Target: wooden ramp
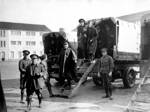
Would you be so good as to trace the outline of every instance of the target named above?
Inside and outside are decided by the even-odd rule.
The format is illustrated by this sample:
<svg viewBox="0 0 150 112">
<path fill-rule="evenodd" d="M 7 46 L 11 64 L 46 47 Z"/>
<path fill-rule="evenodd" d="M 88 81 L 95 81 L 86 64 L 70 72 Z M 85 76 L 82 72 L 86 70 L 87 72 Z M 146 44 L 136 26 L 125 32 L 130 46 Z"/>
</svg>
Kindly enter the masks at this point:
<svg viewBox="0 0 150 112">
<path fill-rule="evenodd" d="M 69 97 L 70 98 L 74 96 L 78 93 L 79 89 L 82 84 L 87 78 L 89 74 L 92 70 L 97 62 L 97 60 L 94 60 L 94 62 L 93 60 L 87 68 L 85 67 L 82 68 L 85 69 L 86 69 L 83 75 L 78 83 L 73 89 L 70 94 Z"/>
<path fill-rule="evenodd" d="M 143 77 L 140 82 L 137 88 L 137 89 L 131 99 L 129 103 L 128 104 L 127 109 L 126 107 L 125 112 L 150 112 L 150 61 L 146 62 L 146 63 L 142 65 L 142 70 L 144 70 L 144 72 L 142 73 L 144 73 Z"/>
</svg>

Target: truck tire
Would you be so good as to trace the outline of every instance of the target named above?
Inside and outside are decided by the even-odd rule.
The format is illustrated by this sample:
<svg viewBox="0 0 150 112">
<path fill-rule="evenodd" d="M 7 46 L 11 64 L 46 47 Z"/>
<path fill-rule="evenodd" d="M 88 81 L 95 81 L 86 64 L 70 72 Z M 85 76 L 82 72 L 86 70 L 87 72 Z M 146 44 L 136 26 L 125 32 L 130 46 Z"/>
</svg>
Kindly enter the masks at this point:
<svg viewBox="0 0 150 112">
<path fill-rule="evenodd" d="M 123 78 L 123 83 L 125 88 L 130 88 L 134 87 L 136 79 L 136 74 L 134 70 L 132 69 L 128 69 L 124 71 Z"/>
</svg>

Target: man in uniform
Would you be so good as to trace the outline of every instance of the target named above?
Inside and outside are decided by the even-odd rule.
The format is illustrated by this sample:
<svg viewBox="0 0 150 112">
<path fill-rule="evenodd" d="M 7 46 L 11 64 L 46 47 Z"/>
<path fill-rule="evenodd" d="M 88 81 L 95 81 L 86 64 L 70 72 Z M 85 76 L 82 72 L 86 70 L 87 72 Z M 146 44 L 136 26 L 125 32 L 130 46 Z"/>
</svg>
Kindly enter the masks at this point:
<svg viewBox="0 0 150 112">
<path fill-rule="evenodd" d="M 30 56 L 32 60 L 32 63 L 27 67 L 26 71 L 27 81 L 26 85 L 27 99 L 27 110 L 30 110 L 31 108 L 31 102 L 33 93 L 35 92 L 38 97 L 39 103 L 39 107 L 41 107 L 42 100 L 42 96 L 41 92 L 44 85 L 44 80 L 42 80 L 44 75 L 45 75 L 46 72 L 42 65 L 38 62 L 39 60 L 39 56 L 35 54 L 33 54 Z"/>
<path fill-rule="evenodd" d="M 24 92 L 26 81 L 26 68 L 31 62 L 29 58 L 28 59 L 28 55 L 31 53 L 27 50 L 24 50 L 23 53 L 23 59 L 20 60 L 19 63 L 20 79 L 20 83 L 21 95 L 21 103 L 25 103 L 23 101 Z"/>
<path fill-rule="evenodd" d="M 90 21 L 86 32 L 87 38 L 87 45 L 88 59 L 89 59 L 93 60 L 94 59 L 97 46 L 97 32 L 95 28 L 93 27 L 93 23 L 94 22 Z"/>
<path fill-rule="evenodd" d="M 107 50 L 108 49 L 104 48 L 100 51 L 102 52 L 102 56 L 100 60 L 100 72 L 102 77 L 105 90 L 106 94 L 107 95 L 102 98 L 110 98 L 108 99 L 112 100 L 112 89 L 111 85 L 112 87 L 111 83 L 111 79 L 114 66 L 114 62 L 112 58 L 112 57 L 107 54 Z"/>
<path fill-rule="evenodd" d="M 50 81 L 50 74 L 49 76 L 48 72 L 47 68 L 48 70 L 47 65 L 47 56 L 45 55 L 43 55 L 39 58 L 41 59 L 41 63 L 40 63 L 44 68 L 46 72 L 45 76 L 44 74 L 45 84 L 48 90 L 50 98 L 51 97 L 53 97 L 54 96 L 52 92 Z"/>
<path fill-rule="evenodd" d="M 87 45 L 87 41 L 86 36 L 87 38 L 85 31 L 86 33 L 86 29 L 85 20 L 83 19 L 79 19 L 79 27 L 78 25 L 77 30 L 78 44 L 78 58 L 86 58 L 86 51 Z"/>
<path fill-rule="evenodd" d="M 60 54 L 59 62 L 60 68 L 60 75 L 61 79 L 66 80 L 67 80 L 67 83 L 68 89 L 71 89 L 71 80 L 73 80 L 77 82 L 78 80 L 76 76 L 76 68 L 77 58 L 74 51 L 70 48 L 69 47 L 68 43 L 66 41 L 64 44 L 64 48 L 62 50 Z"/>
</svg>

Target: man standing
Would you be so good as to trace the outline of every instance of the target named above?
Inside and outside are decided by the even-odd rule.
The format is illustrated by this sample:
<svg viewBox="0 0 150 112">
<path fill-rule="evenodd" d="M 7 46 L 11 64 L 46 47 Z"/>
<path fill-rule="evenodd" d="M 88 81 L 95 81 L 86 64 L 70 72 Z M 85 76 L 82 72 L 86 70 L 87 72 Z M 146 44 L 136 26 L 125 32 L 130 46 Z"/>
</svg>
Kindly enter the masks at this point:
<svg viewBox="0 0 150 112">
<path fill-rule="evenodd" d="M 85 20 L 83 19 L 79 19 L 79 27 L 78 25 L 77 30 L 78 44 L 78 58 L 82 58 L 80 59 L 85 58 L 86 58 L 86 51 L 87 45 L 87 41 L 86 36 L 87 38 L 85 31 L 86 33 L 86 29 Z"/>
<path fill-rule="evenodd" d="M 44 80 L 42 80 L 44 75 L 45 75 L 46 72 L 42 65 L 38 62 L 39 60 L 39 56 L 35 54 L 33 54 L 30 56 L 32 60 L 32 63 L 27 67 L 26 71 L 27 81 L 26 85 L 27 99 L 27 109 L 30 110 L 31 108 L 31 102 L 33 93 L 35 92 L 38 97 L 39 103 L 39 107 L 41 107 L 42 99 L 42 94 L 41 92 L 44 85 Z"/>
<path fill-rule="evenodd" d="M 100 72 L 102 77 L 105 90 L 106 94 L 107 95 L 102 98 L 110 98 L 108 99 L 112 100 L 112 89 L 111 85 L 112 87 L 111 83 L 111 79 L 114 66 L 114 62 L 112 58 L 112 57 L 107 54 L 107 50 L 108 49 L 104 48 L 100 51 L 102 52 L 102 56 L 100 60 Z"/>
<path fill-rule="evenodd" d="M 48 74 L 47 61 L 47 56 L 46 55 L 42 55 L 40 58 L 41 60 L 41 64 L 44 68 L 46 72 L 44 76 L 45 84 L 48 90 L 50 98 L 51 97 L 53 97 L 54 96 L 52 92 L 50 81 L 50 75 Z"/>
<path fill-rule="evenodd" d="M 97 46 L 97 32 L 95 28 L 93 27 L 93 23 L 94 22 L 90 21 L 86 32 L 87 38 L 87 45 L 88 59 L 89 59 L 93 60 L 94 59 Z"/>
<path fill-rule="evenodd" d="M 23 59 L 20 60 L 19 63 L 20 79 L 20 83 L 21 95 L 21 103 L 25 103 L 23 102 L 24 92 L 26 81 L 26 70 L 27 66 L 31 63 L 30 58 L 29 60 L 28 55 L 31 53 L 27 50 L 24 50 L 23 53 Z"/>
<path fill-rule="evenodd" d="M 65 80 L 67 80 L 68 89 L 71 89 L 71 80 L 75 80 L 76 82 L 78 81 L 76 75 L 76 68 L 77 58 L 74 51 L 70 48 L 69 47 L 68 43 L 66 41 L 64 44 L 64 47 L 61 52 L 60 55 L 59 63 L 60 67 L 60 77 Z"/>
</svg>

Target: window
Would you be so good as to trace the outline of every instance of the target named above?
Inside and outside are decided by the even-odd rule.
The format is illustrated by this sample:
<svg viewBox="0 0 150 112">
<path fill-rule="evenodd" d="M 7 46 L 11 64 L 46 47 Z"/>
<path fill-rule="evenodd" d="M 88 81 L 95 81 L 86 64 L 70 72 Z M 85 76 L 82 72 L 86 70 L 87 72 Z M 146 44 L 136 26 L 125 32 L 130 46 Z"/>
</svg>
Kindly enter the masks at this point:
<svg viewBox="0 0 150 112">
<path fill-rule="evenodd" d="M 22 52 L 20 50 L 18 53 L 18 58 L 21 58 L 22 56 Z"/>
<path fill-rule="evenodd" d="M 21 41 L 16 42 L 19 44 L 17 45 L 21 45 Z"/>
<path fill-rule="evenodd" d="M 36 42 L 34 41 L 32 41 L 31 44 L 33 46 L 35 46 Z"/>
<path fill-rule="evenodd" d="M 4 47 L 6 47 L 6 41 L 3 41 Z"/>
<path fill-rule="evenodd" d="M 28 36 L 35 36 L 35 32 L 33 31 L 27 31 L 26 34 Z"/>
<path fill-rule="evenodd" d="M 11 41 L 11 45 L 16 45 L 17 43 L 17 41 Z"/>
<path fill-rule="evenodd" d="M 6 41 L 0 41 L 0 47 L 6 47 Z"/>
<path fill-rule="evenodd" d="M 5 37 L 6 35 L 6 31 L 4 30 L 0 30 L 0 37 Z"/>
<path fill-rule="evenodd" d="M 41 37 L 42 35 L 43 37 L 43 32 L 39 32 Z"/>
<path fill-rule="evenodd" d="M 36 42 L 34 41 L 26 41 L 26 45 L 29 46 L 35 46 L 36 44 Z"/>
<path fill-rule="evenodd" d="M 0 54 L 1 54 L 1 58 L 5 58 L 5 52 L 3 50 Z"/>
<path fill-rule="evenodd" d="M 20 36 L 21 35 L 21 31 L 17 30 L 12 30 L 11 33 L 11 35 L 15 35 Z"/>
<path fill-rule="evenodd" d="M 22 42 L 20 41 L 11 41 L 11 45 L 21 45 Z"/>
<path fill-rule="evenodd" d="M 11 51 L 10 54 L 11 59 L 14 59 L 14 51 Z"/>
</svg>

